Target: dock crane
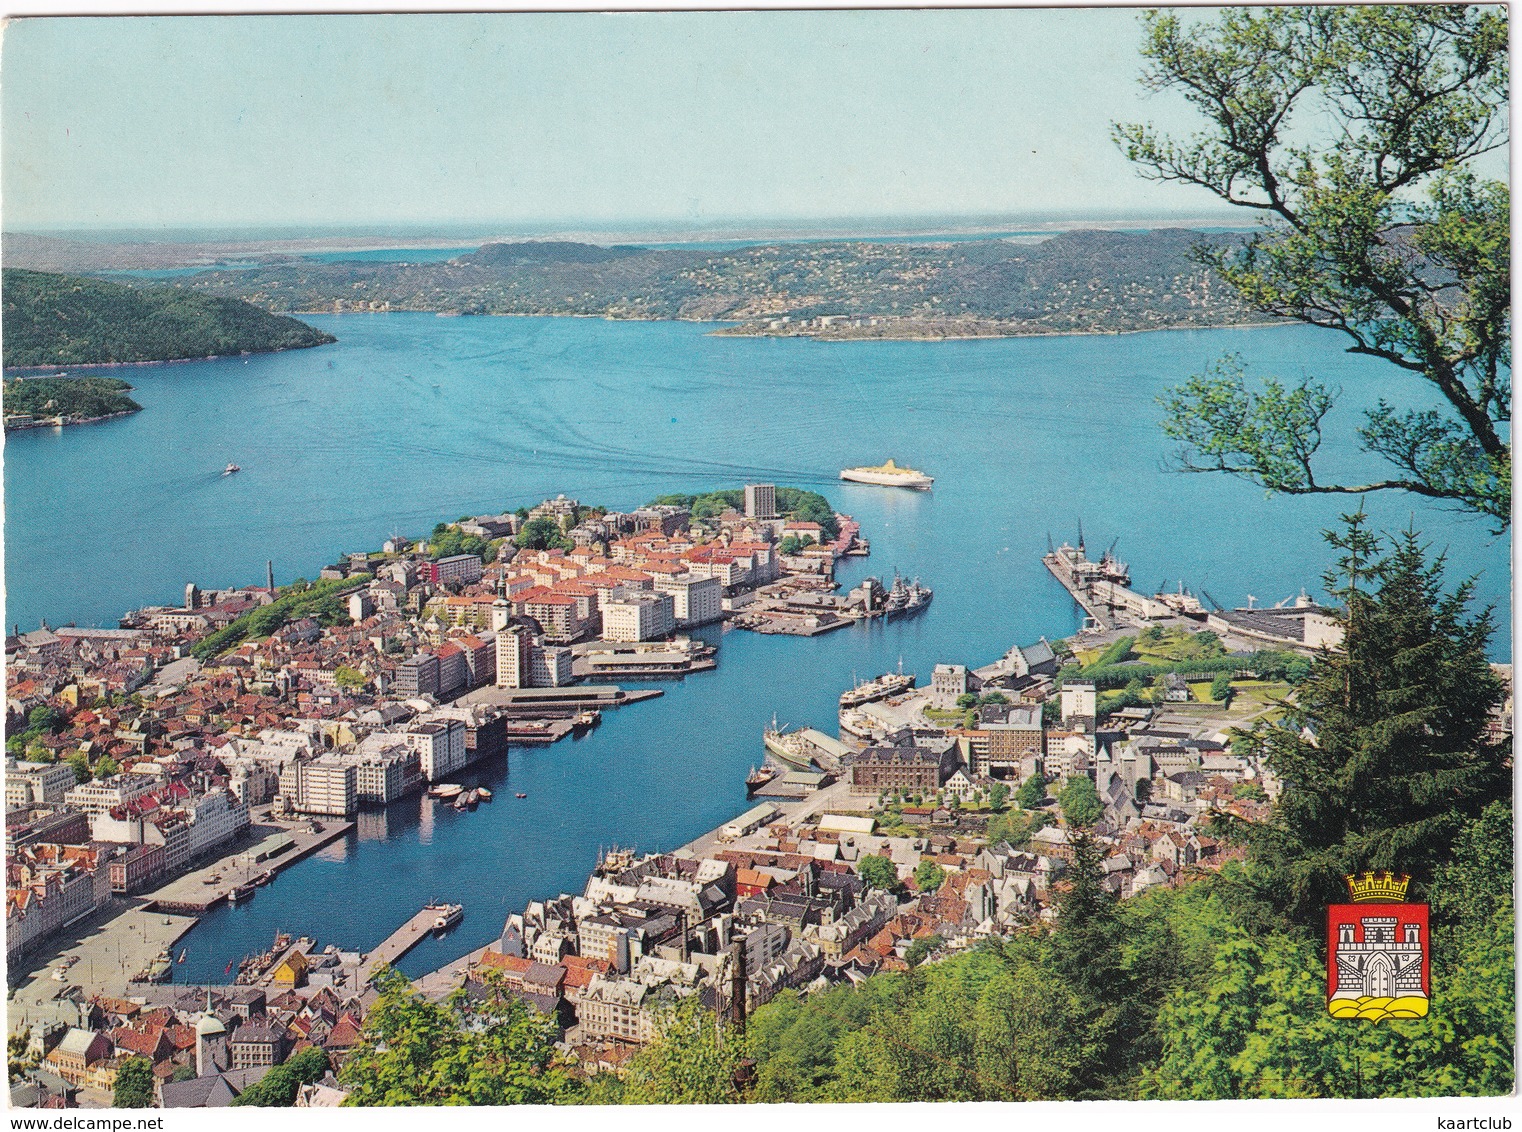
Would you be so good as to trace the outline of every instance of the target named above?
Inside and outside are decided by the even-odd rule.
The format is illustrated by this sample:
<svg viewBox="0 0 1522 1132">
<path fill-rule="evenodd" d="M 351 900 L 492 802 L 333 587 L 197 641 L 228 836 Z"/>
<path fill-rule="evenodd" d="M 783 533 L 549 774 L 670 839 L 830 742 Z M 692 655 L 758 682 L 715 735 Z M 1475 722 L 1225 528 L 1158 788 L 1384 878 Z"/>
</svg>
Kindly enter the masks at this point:
<svg viewBox="0 0 1522 1132">
<path fill-rule="evenodd" d="M 1200 594 L 1208 601 L 1215 611 L 1222 611 L 1226 608 L 1212 596 L 1209 591 L 1201 587 Z"/>
</svg>

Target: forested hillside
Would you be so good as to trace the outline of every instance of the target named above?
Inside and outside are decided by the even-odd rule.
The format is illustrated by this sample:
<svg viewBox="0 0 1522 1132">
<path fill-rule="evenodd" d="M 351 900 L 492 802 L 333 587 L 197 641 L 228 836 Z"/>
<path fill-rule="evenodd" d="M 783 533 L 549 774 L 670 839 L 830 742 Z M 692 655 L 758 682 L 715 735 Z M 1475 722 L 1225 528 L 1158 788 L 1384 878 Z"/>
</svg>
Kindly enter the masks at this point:
<svg viewBox="0 0 1522 1132">
<path fill-rule="evenodd" d="M 813 327 L 810 332 L 884 334 L 905 326 L 945 333 L 1001 334 L 1117 331 L 1240 323 L 1249 312 L 1194 257 L 1194 247 L 1229 239 L 1185 230 L 1142 232 L 1073 231 L 1034 243 L 993 240 L 952 243 L 798 242 L 724 250 L 605 247 L 565 242 L 491 244 L 447 262 L 407 264 L 364 261 L 299 263 L 195 275 L 185 285 L 216 295 L 235 295 L 274 309 L 301 311 L 362 309 L 421 310 L 474 314 L 585 315 L 612 317 L 736 321 L 742 332 L 776 332 L 769 322 L 786 316 L 790 333 L 799 321 L 828 316 L 883 319 L 879 326 Z"/>
<path fill-rule="evenodd" d="M 3 364 L 10 367 L 154 361 L 302 348 L 334 341 L 332 337 L 295 319 L 272 314 L 246 302 L 163 286 L 138 288 L 91 278 L 9 269 L 3 273 Z"/>
</svg>

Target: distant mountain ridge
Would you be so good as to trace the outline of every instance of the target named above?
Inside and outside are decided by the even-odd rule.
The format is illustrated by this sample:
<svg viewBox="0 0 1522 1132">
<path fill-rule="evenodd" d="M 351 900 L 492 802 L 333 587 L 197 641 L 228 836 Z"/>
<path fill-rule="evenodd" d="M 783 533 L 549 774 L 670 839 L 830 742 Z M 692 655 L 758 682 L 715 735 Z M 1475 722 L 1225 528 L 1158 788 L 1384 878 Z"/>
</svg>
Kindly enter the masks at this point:
<svg viewBox="0 0 1522 1132">
<path fill-rule="evenodd" d="M 1262 321 L 1191 255 L 1193 247 L 1236 238 L 1176 228 L 1142 232 L 1074 230 L 1037 242 L 990 240 L 921 243 L 830 241 L 760 245 L 733 249 L 610 247 L 566 241 L 493 243 L 449 261 L 427 263 L 302 261 L 187 276 L 185 287 L 287 311 L 406 310 L 469 314 L 562 315 L 734 322 L 728 333 L 811 333 L 823 336 L 924 333 L 932 335 L 1110 332 Z"/>
<path fill-rule="evenodd" d="M 305 348 L 335 341 L 333 337 L 291 317 L 273 314 L 238 299 L 201 294 L 170 286 L 136 288 L 88 277 L 7 268 L 1 276 L 4 312 L 0 357 L 6 368 L 157 361 Z"/>
</svg>

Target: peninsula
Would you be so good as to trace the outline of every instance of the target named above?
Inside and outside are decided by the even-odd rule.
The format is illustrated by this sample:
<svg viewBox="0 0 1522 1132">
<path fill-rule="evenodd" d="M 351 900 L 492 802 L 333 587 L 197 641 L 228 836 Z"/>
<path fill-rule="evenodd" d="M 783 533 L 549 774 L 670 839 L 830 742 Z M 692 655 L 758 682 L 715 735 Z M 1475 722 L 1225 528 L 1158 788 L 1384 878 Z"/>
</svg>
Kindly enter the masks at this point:
<svg viewBox="0 0 1522 1132">
<path fill-rule="evenodd" d="M 856 240 L 790 242 L 738 247 L 600 245 L 561 240 L 491 243 L 446 261 L 412 262 L 295 260 L 196 273 L 183 279 L 184 291 L 250 301 L 268 309 L 301 312 L 393 311 L 733 322 L 726 334 L 937 338 L 1121 332 L 1244 324 L 1263 321 L 1193 257 L 1195 247 L 1239 238 L 1178 228 L 1137 232 L 1076 230 L 1041 238 L 908 242 Z"/>
<path fill-rule="evenodd" d="M 237 299 L 199 294 L 174 286 L 136 287 L 92 278 L 7 268 L 3 277 L 4 323 L 4 363 L 6 367 L 70 366 L 133 363 L 277 351 L 315 346 L 337 340 L 296 319 L 274 314 Z"/>
<path fill-rule="evenodd" d="M 7 379 L 3 387 L 5 430 L 61 425 L 91 423 L 141 411 L 141 406 L 125 394 L 134 387 L 121 379 L 102 377 L 70 378 L 61 374 L 57 376 Z"/>
</svg>

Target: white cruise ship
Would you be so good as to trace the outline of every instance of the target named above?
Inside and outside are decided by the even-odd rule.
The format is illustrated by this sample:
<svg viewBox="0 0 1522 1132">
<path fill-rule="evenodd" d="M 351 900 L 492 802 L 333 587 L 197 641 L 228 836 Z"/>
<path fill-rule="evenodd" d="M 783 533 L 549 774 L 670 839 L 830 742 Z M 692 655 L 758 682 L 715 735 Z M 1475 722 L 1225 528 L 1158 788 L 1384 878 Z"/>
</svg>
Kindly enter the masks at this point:
<svg viewBox="0 0 1522 1132">
<path fill-rule="evenodd" d="M 882 466 L 867 466 L 844 469 L 840 472 L 840 478 L 847 481 L 920 490 L 928 490 L 934 482 L 933 478 L 917 470 L 897 466 L 892 459 L 888 459 Z"/>
</svg>

